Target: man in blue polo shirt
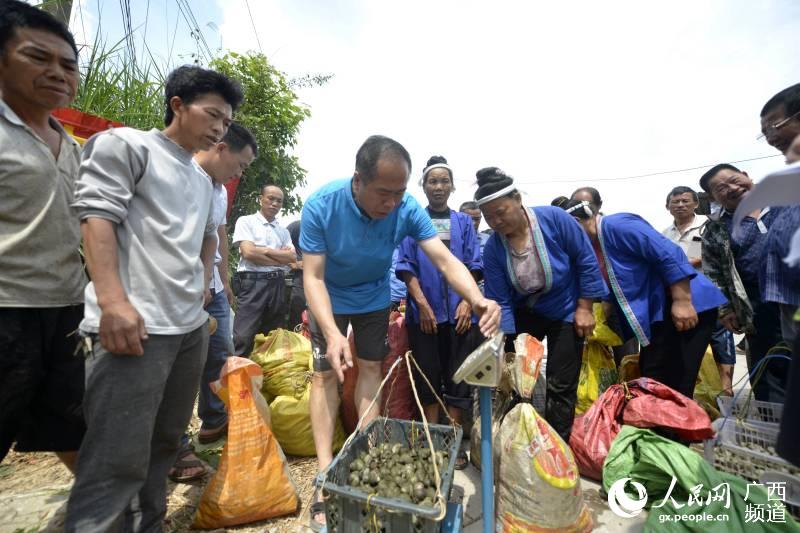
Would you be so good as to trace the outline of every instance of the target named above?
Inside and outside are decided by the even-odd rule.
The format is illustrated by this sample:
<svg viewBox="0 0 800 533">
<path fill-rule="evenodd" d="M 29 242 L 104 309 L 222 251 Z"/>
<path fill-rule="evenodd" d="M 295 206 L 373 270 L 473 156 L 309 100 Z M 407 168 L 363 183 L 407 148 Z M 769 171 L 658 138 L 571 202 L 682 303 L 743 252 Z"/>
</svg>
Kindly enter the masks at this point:
<svg viewBox="0 0 800 533">
<path fill-rule="evenodd" d="M 311 388 L 310 407 L 313 432 L 320 470 L 326 469 L 332 459 L 332 439 L 340 401 L 337 381 L 343 381 L 344 371 L 353 365 L 346 335 L 348 325 L 352 325 L 358 360 L 359 374 L 355 392 L 355 402 L 360 415 L 368 422 L 379 414 L 376 406 L 367 414 L 366 409 L 377 392 L 381 379 L 381 362 L 388 352 L 387 335 L 390 300 L 390 271 L 393 251 L 406 236 L 411 236 L 445 277 L 450 286 L 468 302 L 480 319 L 479 326 L 484 336 L 492 336 L 498 329 L 501 311 L 495 302 L 484 298 L 466 267 L 450 253 L 438 237 L 428 214 L 406 190 L 411 167 L 410 155 L 401 144 L 384 136 L 370 136 L 356 155 L 356 168 L 352 178 L 334 181 L 315 192 L 303 206 L 300 244 L 304 259 L 304 287 L 309 310 L 315 370 Z M 324 505 L 317 501 L 311 508 L 312 523 L 318 518 L 324 519 Z"/>
</svg>

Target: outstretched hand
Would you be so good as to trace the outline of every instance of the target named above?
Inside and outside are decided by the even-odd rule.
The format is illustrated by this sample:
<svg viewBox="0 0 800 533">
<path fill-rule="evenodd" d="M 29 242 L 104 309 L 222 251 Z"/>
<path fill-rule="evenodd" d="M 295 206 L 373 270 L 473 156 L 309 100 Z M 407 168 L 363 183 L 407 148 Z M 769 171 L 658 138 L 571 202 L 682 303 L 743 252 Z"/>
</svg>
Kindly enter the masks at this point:
<svg viewBox="0 0 800 533">
<path fill-rule="evenodd" d="M 486 298 L 482 298 L 473 304 L 472 309 L 479 317 L 479 327 L 483 335 L 488 338 L 494 336 L 497 332 L 500 326 L 501 312 L 500 306 L 494 301 Z"/>
</svg>

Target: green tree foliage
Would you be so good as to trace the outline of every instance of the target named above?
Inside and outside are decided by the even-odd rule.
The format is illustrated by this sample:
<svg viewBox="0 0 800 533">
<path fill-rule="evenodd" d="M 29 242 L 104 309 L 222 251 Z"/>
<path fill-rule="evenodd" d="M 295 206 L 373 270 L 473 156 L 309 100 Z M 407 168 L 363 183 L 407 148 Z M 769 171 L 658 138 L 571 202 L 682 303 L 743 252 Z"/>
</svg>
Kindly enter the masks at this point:
<svg viewBox="0 0 800 533">
<path fill-rule="evenodd" d="M 241 82 L 245 97 L 241 107 L 236 114 L 235 120 L 245 126 L 255 135 L 259 148 L 259 155 L 243 177 L 238 188 L 230 219 L 229 230 L 233 231 L 233 223 L 239 216 L 253 213 L 257 208 L 257 197 L 263 184 L 270 183 L 280 186 L 285 192 L 284 213 L 298 212 L 302 206 L 302 199 L 292 191 L 305 183 L 305 171 L 299 164 L 297 157 L 289 154 L 290 149 L 295 146 L 301 123 L 310 116 L 309 110 L 298 101 L 294 88 L 323 85 L 331 76 L 309 76 L 291 80 L 269 63 L 265 55 L 257 53 L 239 54 L 231 52 L 211 61 L 211 67 Z"/>
</svg>

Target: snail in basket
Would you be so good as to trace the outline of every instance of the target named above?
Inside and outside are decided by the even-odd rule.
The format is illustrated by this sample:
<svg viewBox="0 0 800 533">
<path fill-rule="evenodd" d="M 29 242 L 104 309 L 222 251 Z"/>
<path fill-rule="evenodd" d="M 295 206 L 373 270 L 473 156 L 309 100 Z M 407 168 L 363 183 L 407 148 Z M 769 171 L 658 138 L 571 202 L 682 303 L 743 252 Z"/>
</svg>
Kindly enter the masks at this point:
<svg viewBox="0 0 800 533">
<path fill-rule="evenodd" d="M 353 488 L 369 494 L 411 502 L 429 507 L 433 507 L 436 490 L 431 452 L 429 448 L 412 449 L 399 443 L 382 443 L 366 451 L 362 451 L 349 465 L 349 485 Z M 433 457 L 441 474 L 449 460 L 449 454 L 445 451 L 433 451 Z"/>
</svg>

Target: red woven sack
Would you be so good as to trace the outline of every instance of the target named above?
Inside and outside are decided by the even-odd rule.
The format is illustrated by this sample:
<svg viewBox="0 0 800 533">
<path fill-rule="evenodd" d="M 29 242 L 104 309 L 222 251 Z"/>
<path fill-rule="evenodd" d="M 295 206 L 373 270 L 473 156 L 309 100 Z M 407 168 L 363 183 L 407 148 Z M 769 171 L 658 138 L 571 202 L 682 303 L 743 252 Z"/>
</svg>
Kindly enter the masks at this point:
<svg viewBox="0 0 800 533">
<path fill-rule="evenodd" d="M 642 428 L 665 428 L 678 438 L 689 441 L 697 441 L 711 438 L 713 434 L 710 418 L 697 403 L 658 381 L 643 377 L 624 384 L 613 385 L 604 392 L 585 414 L 575 419 L 569 442 L 582 475 L 598 480 L 602 480 L 602 468 L 612 443 L 624 424 Z"/>
<path fill-rule="evenodd" d="M 629 387 L 634 397 L 627 402 L 622 414 L 622 424 L 634 426 L 640 428 L 667 428 L 679 438 L 688 441 L 700 441 L 714 437 L 709 416 L 698 403 L 669 387 L 655 380 L 647 378 L 641 378 L 629 383 Z"/>
</svg>

